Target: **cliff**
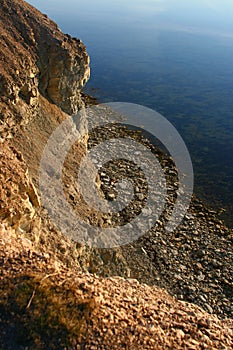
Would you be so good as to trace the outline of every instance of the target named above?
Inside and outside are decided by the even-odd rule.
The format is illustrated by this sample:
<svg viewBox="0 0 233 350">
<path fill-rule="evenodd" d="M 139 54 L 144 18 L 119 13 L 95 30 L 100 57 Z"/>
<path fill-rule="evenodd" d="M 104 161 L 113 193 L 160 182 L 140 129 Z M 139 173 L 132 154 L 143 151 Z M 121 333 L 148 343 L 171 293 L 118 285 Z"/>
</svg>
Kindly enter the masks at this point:
<svg viewBox="0 0 233 350">
<path fill-rule="evenodd" d="M 91 249 L 72 241 L 57 229 L 42 206 L 38 182 L 38 173 L 42 153 L 50 135 L 66 118 L 84 107 L 81 90 L 90 76 L 89 58 L 84 45 L 81 41 L 62 33 L 54 22 L 22 0 L 1 0 L 0 17 L 1 36 L 0 41 L 0 183 L 0 263 L 1 269 L 0 282 L 0 349 L 140 349 L 217 349 L 221 348 L 230 349 L 233 341 L 232 306 L 232 232 L 217 218 L 215 213 L 204 206 L 198 199 L 194 197 L 189 212 L 180 226 L 172 235 L 163 230 L 163 223 L 133 243 L 116 249 Z M 68 200 L 83 215 L 92 215 L 87 207 L 81 203 L 75 180 L 75 171 L 78 167 L 88 145 L 99 143 L 107 134 L 116 132 L 114 128 L 109 131 L 97 130 L 80 142 L 73 145 L 66 160 L 63 180 Z M 85 129 L 85 122 L 78 127 Z"/>
<path fill-rule="evenodd" d="M 83 43 L 79 40 L 63 34 L 59 29 L 57 25 L 31 6 L 22 1 L 1 1 L 0 15 L 1 19 L 0 26 L 1 33 L 0 44 L 1 49 L 0 66 L 1 120 L 1 133 L 7 124 L 7 132 L 9 132 L 9 126 L 13 131 L 21 124 L 27 123 L 29 116 L 34 115 L 38 106 L 41 95 L 58 106 L 65 112 L 71 115 L 76 113 L 78 108 L 82 107 L 81 90 L 90 76 L 89 57 Z"/>
<path fill-rule="evenodd" d="M 38 171 L 41 156 L 49 136 L 56 127 L 69 115 L 74 114 L 85 105 L 81 97 L 81 89 L 90 76 L 89 58 L 84 45 L 80 40 L 71 37 L 62 33 L 56 24 L 47 17 L 25 2 L 16 0 L 14 1 L 1 1 L 0 16 L 0 27 L 1 31 L 0 46 L 0 126 L 1 148 L 1 219 L 4 224 L 8 225 L 15 234 L 31 234 L 32 240 L 41 246 L 43 231 L 45 236 L 49 235 L 50 224 L 42 210 L 38 193 Z M 85 152 L 82 144 L 77 152 Z M 51 243 L 54 239 L 53 234 L 51 240 Z"/>
</svg>

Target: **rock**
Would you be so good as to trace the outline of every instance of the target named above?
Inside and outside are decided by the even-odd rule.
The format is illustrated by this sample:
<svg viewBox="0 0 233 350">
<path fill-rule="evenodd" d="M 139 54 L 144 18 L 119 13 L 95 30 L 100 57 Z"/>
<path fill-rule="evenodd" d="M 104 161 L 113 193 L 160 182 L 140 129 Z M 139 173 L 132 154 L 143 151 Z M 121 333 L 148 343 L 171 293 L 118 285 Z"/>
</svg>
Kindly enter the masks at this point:
<svg viewBox="0 0 233 350">
<path fill-rule="evenodd" d="M 0 210 L 1 221 L 11 227 L 15 230 L 21 232 L 29 232 L 36 226 L 40 225 L 40 221 L 38 217 L 36 217 L 36 211 L 40 205 L 40 200 L 37 191 L 30 178 L 27 169 L 26 164 L 20 153 L 14 148 L 7 143 L 5 143 L 1 146 L 0 155 L 0 165 L 1 171 L 0 180 L 1 184 L 0 193 L 1 202 L 3 203 Z"/>
<path fill-rule="evenodd" d="M 107 196 L 109 200 L 112 200 L 116 198 L 115 194 L 113 193 L 109 193 Z"/>
<path fill-rule="evenodd" d="M 204 304 L 206 309 L 207 309 L 210 314 L 214 313 L 213 312 L 213 311 L 212 307 L 208 304 L 206 303 Z"/>
<path fill-rule="evenodd" d="M 0 28 L 2 35 L 0 41 L 1 67 L 0 76 L 0 100 L 12 114 L 14 123 L 11 127 L 11 130 L 27 123 L 29 116 L 37 115 L 37 109 L 41 95 L 45 97 L 58 106 L 65 112 L 71 115 L 76 114 L 78 110 L 84 106 L 81 96 L 81 90 L 89 78 L 90 74 L 89 64 L 90 60 L 85 47 L 81 41 L 64 34 L 58 29 L 57 25 L 31 6 L 23 1 L 13 0 L 1 0 L 0 17 L 5 19 L 0 22 Z M 3 132 L 5 131 L 4 125 L 5 121 L 10 119 L 5 111 L 1 116 Z M 11 132 L 8 127 L 7 133 Z"/>
</svg>

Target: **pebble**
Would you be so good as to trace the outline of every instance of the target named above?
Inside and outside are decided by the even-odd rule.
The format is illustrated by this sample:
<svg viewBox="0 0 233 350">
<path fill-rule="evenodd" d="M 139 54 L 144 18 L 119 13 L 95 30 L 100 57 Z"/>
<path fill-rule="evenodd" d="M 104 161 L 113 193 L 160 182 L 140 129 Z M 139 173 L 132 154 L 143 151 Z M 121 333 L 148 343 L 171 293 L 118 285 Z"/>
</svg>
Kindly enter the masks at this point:
<svg viewBox="0 0 233 350">
<path fill-rule="evenodd" d="M 165 208 L 152 230 L 140 239 L 140 243 L 132 243 L 133 250 L 127 246 L 123 248 L 124 258 L 127 262 L 127 267 L 139 281 L 143 283 L 156 284 L 167 289 L 169 293 L 185 301 L 191 301 L 204 308 L 210 313 L 214 311 L 221 317 L 233 317 L 233 296 L 229 296 L 228 290 L 232 284 L 233 267 L 232 240 L 226 237 L 233 237 L 231 231 L 225 227 L 221 221 L 216 217 L 214 212 L 207 209 L 198 198 L 194 197 L 190 207 L 184 219 L 174 232 L 170 233 L 163 229 L 169 220 L 176 200 L 176 190 L 178 186 L 177 177 L 177 171 L 173 168 L 172 161 L 159 153 L 158 157 L 167 175 L 167 185 L 168 191 Z M 110 170 L 103 167 L 100 173 L 101 180 L 104 184 L 104 190 L 107 198 L 114 201 L 116 197 L 113 179 L 119 179 L 118 170 L 121 176 L 125 171 L 125 176 L 132 181 L 135 195 L 132 205 L 122 213 L 117 213 L 111 220 L 111 224 L 129 222 L 138 215 L 139 211 L 150 220 L 154 212 L 141 202 L 146 198 L 147 182 L 138 169 L 124 163 L 117 163 Z M 101 136 L 98 132 L 92 139 L 93 144 L 101 143 Z M 146 263 L 142 258 L 142 254 L 137 255 L 135 252 L 143 246 L 141 250 L 148 258 Z M 160 193 L 152 193 L 155 202 Z M 113 126 L 112 135 L 118 135 Z M 130 258 L 133 251 L 134 259 Z M 223 290 L 223 284 L 228 287 Z"/>
<path fill-rule="evenodd" d="M 209 304 L 205 303 L 204 305 L 206 309 L 207 309 L 210 314 L 214 313 L 213 312 L 213 309 L 212 308 Z"/>
<path fill-rule="evenodd" d="M 206 302 L 206 298 L 202 295 L 199 296 L 200 300 L 203 300 L 201 301 Z"/>
</svg>

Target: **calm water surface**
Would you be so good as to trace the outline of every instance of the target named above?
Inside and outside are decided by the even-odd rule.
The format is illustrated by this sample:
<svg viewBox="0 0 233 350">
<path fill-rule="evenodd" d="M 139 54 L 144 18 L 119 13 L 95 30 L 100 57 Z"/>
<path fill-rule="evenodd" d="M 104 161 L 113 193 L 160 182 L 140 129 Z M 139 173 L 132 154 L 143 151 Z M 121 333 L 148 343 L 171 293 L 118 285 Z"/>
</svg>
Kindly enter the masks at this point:
<svg viewBox="0 0 233 350">
<path fill-rule="evenodd" d="M 29 2 L 54 19 L 63 31 L 83 40 L 91 57 L 92 74 L 86 90 L 103 102 L 118 101 L 138 103 L 157 110 L 173 123 L 185 140 L 193 161 L 195 177 L 195 190 L 202 198 L 215 207 L 227 207 L 227 221 L 232 224 L 233 208 L 233 48 L 233 2 L 229 0 L 147 0 L 143 1 L 133 0 L 81 0 L 50 0 L 46 2 L 31 0 Z"/>
</svg>

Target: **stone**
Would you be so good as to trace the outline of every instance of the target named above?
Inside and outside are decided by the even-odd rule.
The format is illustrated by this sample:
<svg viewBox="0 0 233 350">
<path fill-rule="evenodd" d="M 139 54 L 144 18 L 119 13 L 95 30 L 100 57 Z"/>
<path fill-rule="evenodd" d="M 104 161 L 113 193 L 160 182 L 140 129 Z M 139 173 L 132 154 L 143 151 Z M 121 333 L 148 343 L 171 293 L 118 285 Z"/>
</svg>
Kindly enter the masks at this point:
<svg viewBox="0 0 233 350">
<path fill-rule="evenodd" d="M 70 115 L 76 114 L 85 105 L 82 100 L 81 91 L 83 87 L 88 80 L 90 75 L 89 58 L 84 45 L 81 41 L 62 33 L 55 24 L 55 23 L 46 18 L 37 10 L 35 19 L 35 10 L 28 4 L 17 2 L 18 10 L 17 12 L 12 11 L 11 3 L 7 0 L 2 0 L 1 5 L 0 14 L 4 19 L 7 24 L 6 26 L 0 21 L 0 27 L 1 33 L 6 32 L 4 36 L 5 40 L 0 41 L 0 51 L 4 64 L 1 64 L 0 83 L 0 100 L 6 99 L 9 110 L 13 111 L 14 123 L 11 128 L 18 127 L 27 123 L 28 114 L 33 114 L 30 108 L 34 109 L 34 115 L 39 102 L 39 97 L 42 95 L 58 106 L 66 113 Z M 14 30 L 9 29 L 12 23 Z M 24 16 L 25 10 L 29 16 Z M 11 42 L 15 42 L 14 46 Z M 8 135 L 10 131 L 8 128 Z"/>
<path fill-rule="evenodd" d="M 205 307 L 208 311 L 211 315 L 213 313 L 213 309 L 212 308 L 209 304 L 205 303 Z"/>
</svg>

